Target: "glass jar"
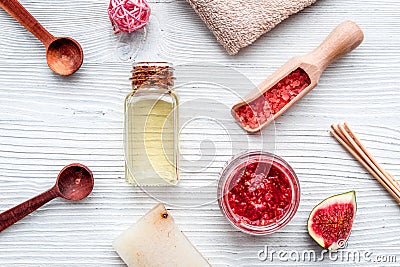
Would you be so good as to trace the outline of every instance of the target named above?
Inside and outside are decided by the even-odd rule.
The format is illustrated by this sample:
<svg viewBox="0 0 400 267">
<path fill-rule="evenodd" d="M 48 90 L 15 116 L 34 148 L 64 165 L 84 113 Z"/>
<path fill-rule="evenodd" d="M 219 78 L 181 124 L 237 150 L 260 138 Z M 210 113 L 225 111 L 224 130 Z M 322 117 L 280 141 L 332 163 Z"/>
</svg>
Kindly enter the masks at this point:
<svg viewBox="0 0 400 267">
<path fill-rule="evenodd" d="M 263 235 L 272 233 L 280 229 L 288 223 L 293 217 L 297 210 L 300 200 L 300 189 L 299 182 L 295 173 L 288 163 L 281 158 L 273 154 L 263 151 L 252 151 L 240 154 L 232 159 L 222 171 L 218 187 L 218 200 L 221 211 L 232 225 L 243 232 L 255 235 Z"/>
<path fill-rule="evenodd" d="M 171 64 L 162 62 L 141 62 L 134 65 L 131 78 L 133 91 L 126 96 L 125 103 L 125 130 L 124 138 L 125 160 L 125 177 L 127 182 L 134 185 L 144 186 L 175 185 L 179 179 L 178 169 L 179 153 L 178 130 L 178 99 L 173 89 L 174 81 L 173 72 L 174 70 Z"/>
</svg>

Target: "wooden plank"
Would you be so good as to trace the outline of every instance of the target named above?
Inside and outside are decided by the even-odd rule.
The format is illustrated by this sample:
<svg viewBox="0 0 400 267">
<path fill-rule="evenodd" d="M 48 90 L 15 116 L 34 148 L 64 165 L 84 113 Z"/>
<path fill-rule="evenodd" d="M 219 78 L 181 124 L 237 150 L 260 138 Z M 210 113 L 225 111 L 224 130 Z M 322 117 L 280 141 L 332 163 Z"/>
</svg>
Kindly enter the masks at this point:
<svg viewBox="0 0 400 267">
<path fill-rule="evenodd" d="M 182 138 L 183 167 L 206 167 L 196 174 L 182 173 L 182 184 L 190 187 L 174 189 L 151 188 L 152 193 L 176 205 L 167 205 L 175 219 L 187 236 L 214 266 L 304 265 L 309 262 L 263 262 L 257 259 L 257 252 L 267 245 L 272 249 L 289 251 L 320 250 L 306 232 L 307 217 L 313 206 L 329 195 L 355 189 L 358 197 L 358 212 L 348 249 L 370 251 L 375 255 L 395 255 L 400 262 L 400 240 L 399 207 L 378 183 L 328 135 L 330 123 L 348 120 L 377 158 L 395 177 L 400 177 L 400 137 L 400 96 L 398 87 L 400 59 L 400 3 L 394 0 L 356 2 L 341 0 L 334 1 L 320 0 L 317 4 L 290 18 L 237 56 L 229 57 L 185 1 L 151 1 L 153 15 L 142 50 L 130 60 L 122 61 L 117 53 L 118 36 L 113 35 L 106 12 L 107 1 L 60 0 L 50 4 L 43 0 L 21 1 L 53 34 L 72 36 L 81 43 L 85 51 L 85 59 L 82 69 L 72 77 L 62 78 L 55 75 L 47 68 L 44 49 L 39 42 L 2 11 L 0 18 L 0 210 L 5 210 L 50 187 L 62 166 L 77 161 L 90 166 L 96 179 L 94 192 L 87 200 L 77 203 L 55 200 L 0 235 L 0 266 L 124 266 L 111 246 L 111 241 L 157 202 L 145 193 L 124 183 L 123 144 L 123 99 L 130 89 L 128 78 L 132 60 L 167 60 L 177 65 L 177 90 L 183 104 L 181 114 L 183 122 L 196 117 L 183 129 Z M 238 151 L 262 146 L 285 158 L 295 170 L 301 182 L 302 198 L 298 213 L 286 228 L 268 237 L 251 237 L 234 230 L 223 217 L 215 200 L 217 176 L 227 160 Z M 358 49 L 329 67 L 323 75 L 318 87 L 264 132 L 263 138 L 246 135 L 230 117 L 229 107 L 255 85 L 260 82 L 292 56 L 310 52 L 339 22 L 352 18 L 365 32 L 365 41 Z M 340 266 L 344 263 L 331 261 L 326 257 L 324 263 Z"/>
</svg>

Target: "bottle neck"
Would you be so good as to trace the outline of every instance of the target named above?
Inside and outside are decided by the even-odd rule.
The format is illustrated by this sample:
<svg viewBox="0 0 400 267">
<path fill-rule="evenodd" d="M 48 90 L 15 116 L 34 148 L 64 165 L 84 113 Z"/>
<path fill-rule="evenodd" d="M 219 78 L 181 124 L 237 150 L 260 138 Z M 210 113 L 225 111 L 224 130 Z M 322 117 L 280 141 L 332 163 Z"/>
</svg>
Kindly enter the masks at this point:
<svg viewBox="0 0 400 267">
<path fill-rule="evenodd" d="M 132 82 L 132 86 L 133 90 L 143 89 L 147 88 L 166 89 L 171 89 L 174 84 L 174 78 L 173 74 L 174 70 L 172 64 L 164 62 L 141 62 L 133 65 L 132 76 L 130 79 Z"/>
</svg>

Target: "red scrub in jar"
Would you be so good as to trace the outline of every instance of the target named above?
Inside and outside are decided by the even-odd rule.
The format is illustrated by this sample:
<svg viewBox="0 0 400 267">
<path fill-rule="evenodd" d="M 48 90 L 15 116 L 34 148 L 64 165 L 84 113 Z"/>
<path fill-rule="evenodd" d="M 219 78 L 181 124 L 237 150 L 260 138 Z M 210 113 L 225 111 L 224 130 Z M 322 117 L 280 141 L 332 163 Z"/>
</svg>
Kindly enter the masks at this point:
<svg viewBox="0 0 400 267">
<path fill-rule="evenodd" d="M 247 233 L 260 235 L 274 232 L 281 228 L 291 220 L 298 208 L 300 196 L 299 183 L 297 178 L 293 170 L 288 163 L 279 157 L 269 153 L 261 151 L 255 151 L 240 155 L 231 161 L 224 169 L 222 173 L 218 191 L 219 203 L 222 211 L 227 218 L 234 226 Z"/>
</svg>

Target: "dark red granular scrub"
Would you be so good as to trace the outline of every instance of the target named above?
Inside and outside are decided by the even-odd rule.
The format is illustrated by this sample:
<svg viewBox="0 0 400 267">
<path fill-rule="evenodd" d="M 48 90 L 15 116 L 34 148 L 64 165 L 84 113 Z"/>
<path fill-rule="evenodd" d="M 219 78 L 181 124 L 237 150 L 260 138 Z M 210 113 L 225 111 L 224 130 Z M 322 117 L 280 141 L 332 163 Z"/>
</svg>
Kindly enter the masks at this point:
<svg viewBox="0 0 400 267">
<path fill-rule="evenodd" d="M 284 160 L 279 157 L 269 153 L 261 151 L 255 151 L 240 155 L 231 161 L 223 171 L 219 185 L 218 194 L 219 203 L 222 211 L 227 218 L 234 226 L 247 233 L 254 234 L 266 234 L 271 233 L 281 228 L 289 222 L 297 210 L 300 195 L 299 184 L 296 176 L 292 168 Z"/>
<path fill-rule="evenodd" d="M 308 75 L 302 68 L 298 68 L 282 79 L 271 88 L 254 100 L 239 107 L 235 112 L 237 117 L 244 128 L 255 129 L 269 120 L 277 113 L 312 83 Z"/>
</svg>

